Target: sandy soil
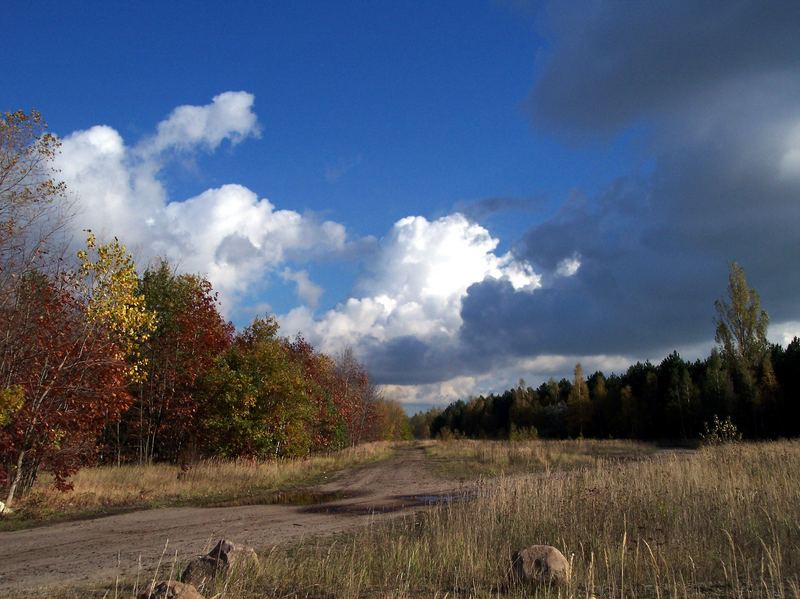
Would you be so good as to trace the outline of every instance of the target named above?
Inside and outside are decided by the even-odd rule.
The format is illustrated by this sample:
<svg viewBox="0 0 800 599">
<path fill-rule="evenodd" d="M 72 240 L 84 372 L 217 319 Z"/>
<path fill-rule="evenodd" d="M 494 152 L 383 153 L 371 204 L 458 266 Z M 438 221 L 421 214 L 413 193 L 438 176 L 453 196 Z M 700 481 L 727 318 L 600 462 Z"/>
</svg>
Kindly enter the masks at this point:
<svg viewBox="0 0 800 599">
<path fill-rule="evenodd" d="M 304 506 L 268 505 L 216 508 L 168 508 L 134 512 L 89 520 L 56 524 L 33 529 L 0 533 L 0 596 L 10 592 L 34 596 L 45 596 L 47 587 L 88 583 L 112 582 L 117 578 L 135 577 L 138 572 L 150 573 L 161 558 L 167 575 L 176 555 L 179 560 L 207 551 L 218 538 L 225 538 L 263 550 L 283 542 L 300 540 L 304 537 L 335 533 L 416 509 L 424 509 L 428 496 L 452 492 L 453 482 L 440 480 L 428 470 L 423 446 L 402 447 L 391 459 L 343 472 L 314 490 L 326 492 L 344 492 L 353 497 L 320 505 Z"/>
</svg>

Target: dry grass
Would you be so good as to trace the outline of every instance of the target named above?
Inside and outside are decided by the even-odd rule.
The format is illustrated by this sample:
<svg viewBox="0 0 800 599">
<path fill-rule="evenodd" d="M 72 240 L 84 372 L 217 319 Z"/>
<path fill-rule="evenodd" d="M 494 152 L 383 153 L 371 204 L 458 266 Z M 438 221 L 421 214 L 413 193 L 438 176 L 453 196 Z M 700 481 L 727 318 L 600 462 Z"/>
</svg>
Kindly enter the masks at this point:
<svg viewBox="0 0 800 599">
<path fill-rule="evenodd" d="M 219 591 L 221 599 L 253 599 L 265 597 L 357 598 L 435 598 L 477 597 L 652 598 L 752 597 L 766 599 L 800 597 L 800 441 L 711 447 L 687 454 L 665 454 L 651 460 L 598 459 L 591 467 L 480 480 L 476 498 L 468 503 L 453 503 L 424 513 L 383 522 L 346 535 L 276 548 L 261 556 L 262 565 L 259 573 L 221 582 L 207 596 Z M 538 542 L 557 545 L 573 562 L 573 576 L 565 589 L 526 589 L 505 584 L 510 555 L 513 549 Z M 57 597 L 132 597 L 130 585 L 107 594 L 70 591 Z"/>
<path fill-rule="evenodd" d="M 601 461 L 641 459 L 656 452 L 655 446 L 640 442 L 621 440 L 537 440 L 512 442 L 498 441 L 453 440 L 430 442 L 425 449 L 434 461 L 439 472 L 446 476 L 463 480 L 496 476 L 569 469 L 594 466 Z"/>
<path fill-rule="evenodd" d="M 79 471 L 71 480 L 74 486 L 71 492 L 63 493 L 55 490 L 46 478 L 39 481 L 30 495 L 17 505 L 14 517 L 0 521 L 0 526 L 6 529 L 60 519 L 78 518 L 131 509 L 141 509 L 179 505 L 216 505 L 270 502 L 276 491 L 318 481 L 328 474 L 341 469 L 387 458 L 392 452 L 391 443 L 381 442 L 361 445 L 338 452 L 299 459 L 264 461 L 228 461 L 212 460 L 196 463 L 183 473 L 178 466 L 163 464 L 140 466 L 110 466 L 90 468 Z"/>
<path fill-rule="evenodd" d="M 800 442 L 782 442 L 708 448 L 689 455 L 674 455 L 636 462 L 600 461 L 592 467 L 568 472 L 481 481 L 476 501 L 446 507 L 367 528 L 334 541 L 274 550 L 263 557 L 263 573 L 217 589 L 227 598 L 286 597 L 483 597 L 556 596 L 582 598 L 641 597 L 800 597 Z M 571 586 L 564 590 L 504 588 L 511 550 L 533 543 L 554 544 L 574 562 Z"/>
</svg>

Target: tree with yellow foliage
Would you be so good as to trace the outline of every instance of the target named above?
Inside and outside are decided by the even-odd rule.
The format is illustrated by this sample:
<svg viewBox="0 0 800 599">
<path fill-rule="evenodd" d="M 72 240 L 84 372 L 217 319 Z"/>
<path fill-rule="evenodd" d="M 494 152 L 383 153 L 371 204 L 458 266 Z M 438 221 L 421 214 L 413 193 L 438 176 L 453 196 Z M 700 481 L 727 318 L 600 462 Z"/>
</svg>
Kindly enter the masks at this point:
<svg viewBox="0 0 800 599">
<path fill-rule="evenodd" d="M 133 384 L 146 378 L 147 359 L 142 354 L 141 347 L 156 329 L 156 313 L 147 309 L 144 296 L 138 292 L 139 280 L 134 262 L 124 246 L 116 238 L 111 242 L 99 245 L 94 234 L 90 230 L 87 235 L 87 249 L 79 251 L 77 255 L 80 264 L 76 286 L 86 305 L 86 317 L 89 323 L 101 326 L 107 331 L 117 348 L 117 359 L 126 360 L 128 364 L 127 376 Z"/>
<path fill-rule="evenodd" d="M 11 505 L 16 497 L 26 494 L 32 487 L 40 470 L 51 471 L 59 488 L 69 488 L 68 477 L 96 457 L 97 438 L 108 422 L 116 422 L 133 401 L 127 387 L 144 376 L 146 365 L 140 347 L 154 329 L 156 315 L 147 309 L 137 290 L 138 280 L 133 260 L 117 240 L 101 245 L 90 232 L 86 248 L 78 253 L 79 266 L 77 272 L 62 276 L 50 276 L 34 272 L 24 278 L 17 293 L 17 304 L 25 308 L 8 312 L 7 326 L 10 341 L 5 345 L 1 373 L 4 380 L 0 410 L 0 487 L 6 487 L 6 504 Z"/>
</svg>

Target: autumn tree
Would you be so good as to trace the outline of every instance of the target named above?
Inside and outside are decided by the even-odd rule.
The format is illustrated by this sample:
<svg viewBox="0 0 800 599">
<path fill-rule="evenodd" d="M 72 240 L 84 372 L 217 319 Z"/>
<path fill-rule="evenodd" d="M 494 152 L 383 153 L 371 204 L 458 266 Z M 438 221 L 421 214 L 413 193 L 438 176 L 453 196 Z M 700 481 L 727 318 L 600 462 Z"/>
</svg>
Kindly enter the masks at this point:
<svg viewBox="0 0 800 599">
<path fill-rule="evenodd" d="M 81 251 L 79 271 L 56 277 L 34 272 L 25 275 L 16 293 L 18 308 L 6 312 L 5 327 L 12 333 L 4 347 L 0 369 L 5 398 L 12 397 L 12 410 L 5 406 L 3 418 L 6 423 L 0 432 L 0 467 L 7 489 L 7 504 L 30 490 L 41 468 L 53 472 L 57 487 L 68 488 L 66 478 L 81 466 L 94 460 L 98 437 L 106 423 L 119 418 L 132 401 L 126 386 L 141 378 L 145 366 L 137 347 L 148 336 L 151 317 L 136 294 L 136 274 L 133 262 L 118 242 L 99 245 L 90 237 L 87 250 Z"/>
<path fill-rule="evenodd" d="M 742 366 L 752 371 L 760 365 L 768 346 L 766 335 L 769 319 L 767 312 L 761 309 L 760 299 L 756 290 L 748 286 L 744 270 L 740 265 L 734 262 L 730 267 L 728 286 L 728 300 L 722 299 L 716 300 L 714 305 L 717 313 L 715 340 L 720 344 L 723 356 L 730 363 Z"/>
<path fill-rule="evenodd" d="M 737 423 L 741 426 L 746 424 L 745 433 L 758 434 L 763 422 L 763 396 L 773 394 L 772 382 L 764 379 L 765 375 L 769 379 L 772 368 L 768 351 L 769 346 L 766 336 L 769 319 L 767 312 L 761 308 L 759 295 L 755 289 L 748 286 L 744 270 L 740 265 L 734 262 L 730 267 L 728 286 L 728 298 L 715 301 L 716 317 L 716 341 L 720 345 L 723 357 L 734 375 L 734 381 L 738 398 L 735 414 Z"/>
<path fill-rule="evenodd" d="M 15 289 L 25 275 L 33 270 L 43 270 L 47 265 L 44 256 L 48 249 L 52 251 L 51 242 L 64 223 L 64 214 L 69 210 L 64 199 L 65 184 L 58 180 L 52 162 L 61 144 L 57 138 L 46 130 L 47 126 L 40 113 L 34 110 L 29 112 L 19 111 L 0 114 L 0 308 L 5 308 L 14 303 Z"/>
<path fill-rule="evenodd" d="M 311 403 L 314 416 L 311 420 L 312 449 L 316 451 L 325 451 L 343 448 L 349 444 L 347 422 L 341 409 L 346 399 L 346 382 L 340 378 L 334 360 L 329 356 L 315 350 L 313 346 L 301 336 L 297 336 L 293 341 L 288 342 L 287 346 L 294 358 L 303 370 L 303 381 L 305 392 Z"/>
<path fill-rule="evenodd" d="M 366 434 L 367 440 L 372 441 L 386 440 L 393 441 L 408 440 L 412 438 L 411 424 L 408 417 L 400 402 L 394 400 L 380 399 L 373 405 L 374 416 L 371 421 L 370 428 Z"/>
<path fill-rule="evenodd" d="M 346 347 L 336 357 L 336 369 L 342 391 L 338 394 L 339 402 L 337 407 L 345 421 L 351 446 L 355 446 L 363 441 L 370 425 L 370 420 L 375 416 L 373 406 L 380 398 L 380 393 L 377 387 L 371 382 L 364 366 L 358 361 L 352 348 Z"/>
<path fill-rule="evenodd" d="M 156 313 L 145 306 L 145 298 L 138 290 L 139 282 L 134 261 L 125 247 L 116 238 L 111 242 L 99 244 L 94 234 L 89 231 L 87 235 L 86 248 L 78 251 L 79 268 L 75 283 L 76 291 L 83 301 L 87 320 L 103 328 L 114 341 L 117 348 L 116 358 L 128 362 L 126 376 L 132 382 L 139 382 L 146 378 L 147 359 L 142 352 L 143 345 L 150 337 L 156 326 Z"/>
<path fill-rule="evenodd" d="M 273 317 L 255 319 L 251 325 L 236 336 L 231 347 L 223 353 L 207 375 L 208 399 L 204 405 L 200 432 L 205 436 L 207 452 L 227 457 L 252 457 L 263 458 L 307 455 L 312 445 L 309 422 L 314 412 L 304 384 L 302 367 L 294 359 L 285 341 L 278 336 L 278 325 Z"/>
<path fill-rule="evenodd" d="M 66 478 L 81 466 L 92 461 L 98 434 L 107 420 L 117 418 L 130 402 L 126 387 L 126 374 L 128 367 L 107 331 L 86 319 L 85 308 L 67 286 L 58 286 L 44 277 L 30 276 L 20 290 L 27 310 L 14 312 L 14 322 L 8 323 L 18 337 L 6 355 L 9 360 L 4 365 L 6 388 L 18 390 L 12 412 L 5 415 L 6 424 L 0 433 L 0 451 L 3 477 L 7 485 L 6 504 L 29 491 L 41 468 L 52 472 L 58 487 L 67 488 Z"/>
<path fill-rule="evenodd" d="M 112 423 L 106 441 L 113 448 L 117 461 L 134 459 L 140 463 L 149 463 L 155 460 L 177 461 L 192 440 L 203 395 L 202 378 L 232 341 L 233 328 L 219 313 L 217 297 L 208 281 L 195 275 L 176 274 L 165 260 L 144 272 L 139 283 L 139 292 L 148 311 L 155 315 L 154 329 L 142 344 L 140 354 L 147 364 L 145 376 L 130 388 L 136 401 L 120 422 Z"/>
<path fill-rule="evenodd" d="M 590 399 L 588 387 L 584 377 L 582 366 L 579 362 L 575 367 L 574 374 L 574 378 L 567 402 L 567 415 L 570 432 L 577 435 L 582 436 L 591 422 L 592 416 L 592 405 Z"/>
</svg>

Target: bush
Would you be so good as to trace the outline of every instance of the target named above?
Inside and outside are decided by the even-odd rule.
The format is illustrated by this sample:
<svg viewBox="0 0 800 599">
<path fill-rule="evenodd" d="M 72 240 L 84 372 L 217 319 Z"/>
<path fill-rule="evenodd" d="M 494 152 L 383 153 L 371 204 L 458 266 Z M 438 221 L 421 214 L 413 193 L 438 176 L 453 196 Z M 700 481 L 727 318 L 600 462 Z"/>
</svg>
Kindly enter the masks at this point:
<svg viewBox="0 0 800 599">
<path fill-rule="evenodd" d="M 711 423 L 706 422 L 704 426 L 704 432 L 700 434 L 700 439 L 703 445 L 718 445 L 742 441 L 742 435 L 729 417 L 724 420 L 720 420 L 715 414 Z"/>
<path fill-rule="evenodd" d="M 509 435 L 509 441 L 515 442 L 522 441 L 529 441 L 538 439 L 538 431 L 534 426 L 524 427 L 518 427 L 512 423 Z"/>
</svg>

